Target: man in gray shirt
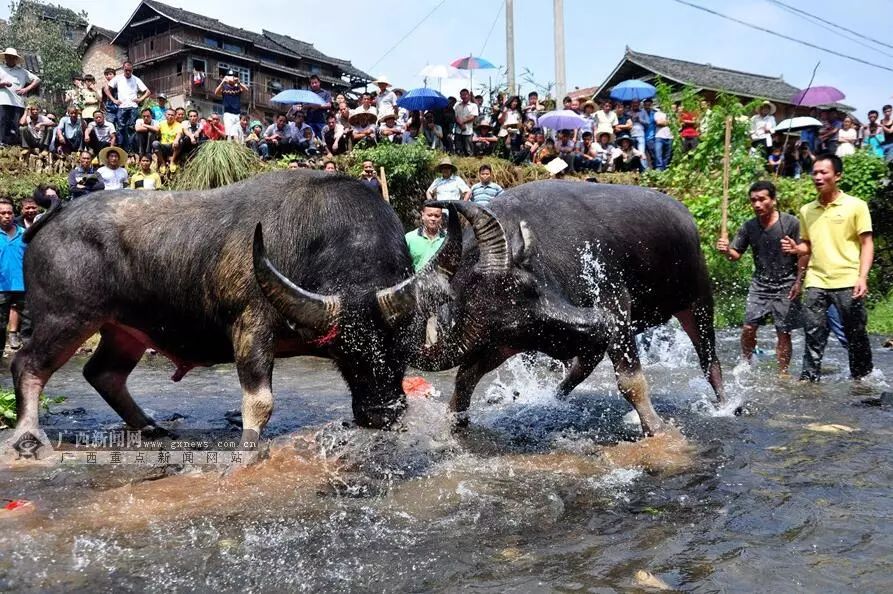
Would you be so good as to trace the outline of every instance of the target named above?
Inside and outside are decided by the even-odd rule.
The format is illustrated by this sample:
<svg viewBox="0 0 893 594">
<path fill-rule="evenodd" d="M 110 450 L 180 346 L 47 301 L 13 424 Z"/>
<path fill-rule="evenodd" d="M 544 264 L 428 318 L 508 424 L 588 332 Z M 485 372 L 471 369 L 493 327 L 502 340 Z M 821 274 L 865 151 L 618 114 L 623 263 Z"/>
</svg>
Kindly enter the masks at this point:
<svg viewBox="0 0 893 594">
<path fill-rule="evenodd" d="M 786 213 L 779 213 L 777 209 L 776 188 L 770 181 L 759 181 L 752 185 L 749 192 L 751 205 L 756 216 L 745 223 L 739 230 L 731 244 L 725 239 L 718 240 L 715 248 L 733 261 L 739 260 L 748 247 L 752 247 L 755 267 L 747 298 L 744 324 L 741 339 L 742 359 L 750 364 L 755 347 L 758 327 L 771 315 L 777 332 L 776 353 L 780 374 L 787 374 L 791 357 L 791 331 L 799 325 L 799 304 L 797 300 L 804 267 L 798 267 L 798 258 L 784 253 L 781 248 L 781 241 L 786 235 L 799 240 L 799 223 L 797 218 Z"/>
</svg>

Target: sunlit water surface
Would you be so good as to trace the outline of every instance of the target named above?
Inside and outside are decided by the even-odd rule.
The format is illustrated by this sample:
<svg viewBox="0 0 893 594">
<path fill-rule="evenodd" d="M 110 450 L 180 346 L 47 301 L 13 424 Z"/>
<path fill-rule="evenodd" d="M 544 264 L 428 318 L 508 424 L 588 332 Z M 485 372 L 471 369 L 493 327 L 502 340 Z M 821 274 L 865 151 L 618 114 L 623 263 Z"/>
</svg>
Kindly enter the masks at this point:
<svg viewBox="0 0 893 594">
<path fill-rule="evenodd" d="M 224 470 L 178 465 L 99 467 L 28 464 L 0 469 L 0 498 L 32 500 L 33 511 L 0 516 L 0 590 L 102 591 L 388 591 L 526 591 L 605 592 L 666 589 L 702 592 L 893 592 L 893 408 L 862 403 L 890 391 L 886 378 L 893 377 L 893 355 L 874 340 L 877 373 L 857 388 L 846 379 L 845 353 L 836 345 L 828 346 L 828 381 L 815 387 L 776 377 L 770 351 L 752 368 L 736 367 L 737 334 L 720 334 L 727 388 L 734 403 L 717 412 L 690 345 L 677 328 L 659 330 L 645 358 L 656 410 L 676 428 L 661 437 L 641 440 L 634 412 L 618 394 L 607 362 L 564 402 L 552 397 L 562 368 L 546 359 L 516 357 L 481 382 L 473 399 L 470 429 L 453 433 L 446 409 L 453 373 L 427 375 L 440 393 L 433 398 L 412 398 L 401 431 L 381 432 L 353 427 L 346 387 L 328 362 L 307 358 L 276 362 L 276 409 L 266 435 L 273 438 L 268 459 L 252 467 Z M 131 377 L 130 387 L 139 402 L 171 430 L 237 437 L 239 431 L 224 416 L 241 402 L 235 371 L 231 366 L 195 370 L 177 385 L 167 381 L 173 366 L 163 359 L 145 358 Z M 78 357 L 56 374 L 45 391 L 68 398 L 43 419 L 48 432 L 119 428 L 121 422 L 80 376 L 85 359 Z"/>
</svg>

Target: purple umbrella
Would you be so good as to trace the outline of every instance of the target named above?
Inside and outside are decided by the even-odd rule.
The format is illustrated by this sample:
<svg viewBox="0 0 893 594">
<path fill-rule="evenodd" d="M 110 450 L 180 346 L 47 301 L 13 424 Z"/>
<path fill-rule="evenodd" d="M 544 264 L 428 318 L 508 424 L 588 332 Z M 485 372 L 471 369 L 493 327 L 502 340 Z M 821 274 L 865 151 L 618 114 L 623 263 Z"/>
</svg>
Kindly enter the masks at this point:
<svg viewBox="0 0 893 594">
<path fill-rule="evenodd" d="M 554 130 L 577 129 L 585 128 L 591 126 L 591 122 L 583 118 L 571 110 L 558 110 L 546 113 L 540 116 L 537 120 L 537 125 Z"/>
<path fill-rule="evenodd" d="M 845 94 L 833 87 L 829 86 L 816 86 L 799 92 L 792 97 L 791 102 L 795 105 L 802 105 L 811 107 L 815 106 L 832 104 L 845 98 Z"/>
</svg>

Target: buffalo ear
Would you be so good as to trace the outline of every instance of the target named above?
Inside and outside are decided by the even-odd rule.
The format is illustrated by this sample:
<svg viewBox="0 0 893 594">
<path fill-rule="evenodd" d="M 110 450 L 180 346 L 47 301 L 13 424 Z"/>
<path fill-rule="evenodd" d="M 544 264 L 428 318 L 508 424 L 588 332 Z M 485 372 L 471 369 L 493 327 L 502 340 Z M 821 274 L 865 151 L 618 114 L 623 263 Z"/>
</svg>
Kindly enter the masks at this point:
<svg viewBox="0 0 893 594">
<path fill-rule="evenodd" d="M 520 248 L 515 256 L 515 262 L 525 268 L 529 268 L 531 259 L 537 247 L 537 241 L 536 236 L 524 220 L 521 220 L 519 226 L 521 242 Z"/>
</svg>

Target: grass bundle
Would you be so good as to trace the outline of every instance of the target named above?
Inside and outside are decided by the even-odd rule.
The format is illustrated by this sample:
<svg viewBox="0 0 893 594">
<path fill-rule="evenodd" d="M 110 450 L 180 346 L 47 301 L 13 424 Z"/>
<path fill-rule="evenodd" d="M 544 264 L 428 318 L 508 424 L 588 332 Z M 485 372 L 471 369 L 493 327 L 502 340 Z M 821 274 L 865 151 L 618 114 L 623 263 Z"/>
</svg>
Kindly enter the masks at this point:
<svg viewBox="0 0 893 594">
<path fill-rule="evenodd" d="M 177 174 L 172 177 L 171 184 L 174 190 L 201 190 L 222 187 L 251 177 L 264 169 L 264 164 L 251 149 L 238 143 L 223 141 L 210 141 L 202 144 Z"/>
</svg>

